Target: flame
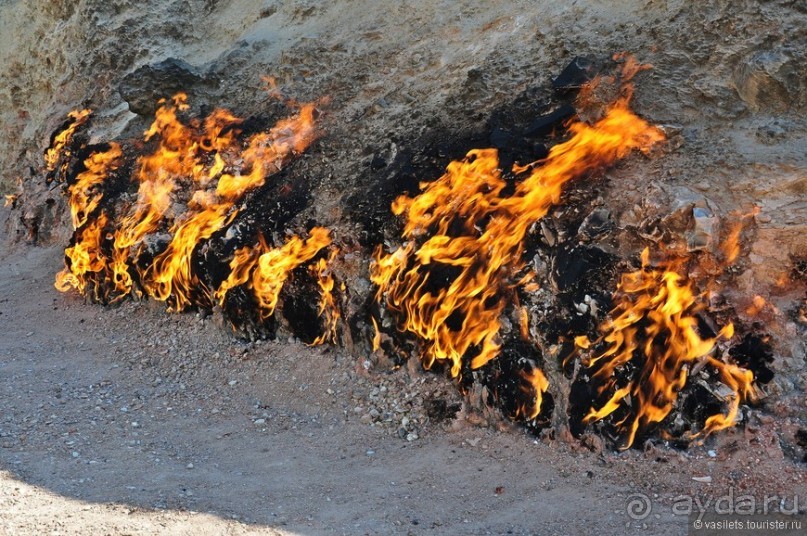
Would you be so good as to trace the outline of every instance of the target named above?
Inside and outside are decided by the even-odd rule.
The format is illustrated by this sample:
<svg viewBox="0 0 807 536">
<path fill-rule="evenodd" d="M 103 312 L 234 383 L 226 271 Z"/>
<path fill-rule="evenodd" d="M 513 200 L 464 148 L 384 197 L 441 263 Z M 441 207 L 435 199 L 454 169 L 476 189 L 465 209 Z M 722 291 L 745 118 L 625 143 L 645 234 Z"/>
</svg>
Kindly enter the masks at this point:
<svg viewBox="0 0 807 536">
<path fill-rule="evenodd" d="M 71 288 L 78 290 L 81 294 L 85 294 L 90 283 L 101 277 L 108 275 L 108 262 L 102 252 L 101 242 L 104 238 L 104 229 L 107 224 L 107 216 L 103 212 L 76 233 L 74 244 L 65 250 L 66 266 L 56 277 L 55 287 L 64 293 Z M 94 297 L 98 300 L 100 289 L 95 284 Z"/>
<path fill-rule="evenodd" d="M 530 336 L 529 329 L 529 313 L 526 307 L 519 307 L 519 314 L 520 334 L 523 340 L 529 340 Z"/>
<path fill-rule="evenodd" d="M 103 196 L 102 191 L 93 191 L 97 185 L 101 184 L 110 172 L 118 167 L 122 152 L 118 144 L 112 143 L 107 151 L 91 154 L 84 162 L 85 170 L 77 176 L 76 182 L 69 187 L 68 191 L 73 227 L 77 229 L 85 224 L 90 215 L 98 206 Z"/>
<path fill-rule="evenodd" d="M 245 193 L 264 184 L 266 177 L 278 171 L 293 154 L 303 151 L 316 137 L 313 104 L 302 105 L 297 114 L 280 121 L 268 131 L 252 135 L 243 147 L 238 135 L 242 120 L 225 110 L 217 109 L 203 120 L 193 120 L 188 125 L 179 120 L 179 114 L 189 109 L 186 94 L 180 93 L 168 101 L 162 100 L 152 124 L 144 134 L 144 140 L 155 144 L 153 151 L 141 155 L 135 162 L 134 179 L 138 185 L 137 198 L 114 223 L 112 246 L 110 253 L 94 252 L 97 259 L 108 258 L 111 270 L 106 299 L 113 302 L 132 293 L 136 278 L 144 291 L 156 299 L 169 302 L 169 309 L 179 311 L 191 305 L 210 305 L 214 295 L 193 272 L 191 259 L 197 247 L 231 222 L 239 212 L 237 204 Z M 112 143 L 107 151 L 93 154 L 84 162 L 85 169 L 69 188 L 69 198 L 74 227 L 78 229 L 85 225 L 101 201 L 103 194 L 99 186 L 121 162 L 123 152 L 120 144 Z M 72 123 L 57 135 L 46 156 L 47 166 L 52 167 L 77 128 L 87 120 L 89 110 L 71 113 Z M 144 241 L 152 233 L 165 232 L 166 226 L 172 240 L 144 267 L 137 262 L 146 247 Z M 177 214 L 174 205 L 186 190 L 192 191 L 185 213 Z M 97 271 L 74 273 L 74 278 L 83 278 Z M 92 241 L 79 247 L 85 249 L 94 246 Z M 88 241 L 93 233 L 80 233 Z M 80 290 L 86 287 L 85 281 L 75 287 Z"/>
<path fill-rule="evenodd" d="M 584 361 L 584 365 L 594 370 L 591 378 L 600 395 L 612 392 L 609 399 L 598 409 L 592 408 L 583 420 L 585 424 L 606 418 L 619 408 L 626 408 L 629 414 L 616 425 L 627 437 L 625 449 L 632 445 L 638 432 L 663 420 L 673 408 L 680 390 L 686 385 L 689 371 L 696 362 L 703 360 L 720 375 L 721 379 L 733 392 L 727 414 L 710 416 L 701 432 L 691 437 L 705 436 L 734 422 L 738 405 L 742 400 L 753 399 L 751 372 L 709 356 L 719 338 L 730 339 L 734 332 L 733 324 L 727 324 L 715 338 L 702 338 L 697 331 L 697 313 L 704 308 L 693 290 L 692 282 L 683 275 L 683 262 L 669 261 L 651 265 L 649 248 L 641 254 L 642 269 L 623 274 L 614 298 L 617 305 L 611 313 L 611 319 L 601 326 L 602 339 L 609 346 L 605 351 Z M 616 373 L 624 368 L 631 362 L 637 368 L 625 386 L 618 386 L 620 375 Z M 586 348 L 590 345 L 587 338 L 577 337 L 577 347 Z"/>
<path fill-rule="evenodd" d="M 261 237 L 258 244 L 238 248 L 229 263 L 230 270 L 217 288 L 208 288 L 209 283 L 201 280 L 194 267 L 194 256 L 200 246 L 217 232 L 226 228 L 243 209 L 242 198 L 258 187 L 316 139 L 315 104 L 300 104 L 296 113 L 280 121 L 267 131 L 255 133 L 244 140 L 241 131 L 242 120 L 219 108 L 205 118 L 183 122 L 179 117 L 189 109 L 186 95 L 181 92 L 169 100 L 161 100 L 153 122 L 144 133 L 145 151 L 133 161 L 132 181 L 138 186 L 135 200 L 109 210 L 103 197 L 105 181 L 127 158 L 121 144 L 110 143 L 106 151 L 94 153 L 84 161 L 84 170 L 67 190 L 75 230 L 73 245 L 66 250 L 66 268 L 57 276 L 56 287 L 63 292 L 73 288 L 84 294 L 92 289 L 94 299 L 111 303 L 141 290 L 155 299 L 167 302 L 169 311 L 180 311 L 190 306 L 208 306 L 223 304 L 229 289 L 245 284 L 255 297 L 263 320 L 273 315 L 281 288 L 293 270 L 310 261 L 332 241 L 329 231 L 320 227 L 313 228 L 308 239 L 292 236 L 283 245 L 272 249 Z M 325 323 L 325 332 L 317 341 L 335 340 L 339 314 L 333 294 L 334 280 L 329 267 L 337 252 L 334 247 L 328 260 L 320 259 L 313 268 L 321 292 L 320 313 Z M 77 128 L 86 121 L 90 111 L 72 112 L 69 126 L 57 135 L 45 159 L 50 169 L 59 159 Z"/>
<path fill-rule="evenodd" d="M 753 299 L 751 304 L 746 308 L 746 314 L 750 316 L 756 316 L 764 310 L 768 304 L 764 298 L 759 295 L 755 295 Z"/>
<path fill-rule="evenodd" d="M 524 382 L 520 387 L 523 393 L 527 395 L 530 399 L 530 403 L 522 403 L 516 410 L 516 414 L 513 419 L 522 418 L 527 421 L 535 419 L 540 413 L 544 395 L 548 389 L 549 383 L 543 372 L 538 368 L 533 368 L 529 371 L 521 370 L 520 375 Z"/>
<path fill-rule="evenodd" d="M 378 351 L 381 346 L 381 333 L 379 329 L 378 324 L 375 318 L 371 316 L 371 320 L 373 325 L 374 330 L 374 334 L 372 340 L 372 348 L 373 352 Z"/>
<path fill-rule="evenodd" d="M 260 256 L 252 276 L 252 286 L 259 305 L 262 318 L 267 318 L 272 315 L 277 304 L 280 291 L 288 277 L 290 272 L 313 258 L 322 249 L 331 243 L 330 233 L 326 228 L 316 227 L 311 230 L 309 238 L 304 241 L 295 235 L 279 248 L 271 249 Z"/>
<path fill-rule="evenodd" d="M 392 203 L 392 213 L 405 217 L 403 236 L 409 242 L 389 254 L 377 247 L 371 267 L 371 280 L 378 288 L 376 298 L 397 315 L 400 329 L 414 334 L 421 341 L 421 360 L 427 369 L 437 361 L 448 362 L 453 377 L 459 376 L 463 359 L 472 354 L 469 365 L 475 370 L 498 355 L 500 318 L 512 276 L 520 269 L 524 239 L 531 225 L 543 217 L 552 205 L 558 202 L 564 185 L 574 179 L 611 165 L 634 150 L 647 151 L 664 137 L 661 131 L 633 114 L 629 108 L 632 87 L 626 83 L 620 98 L 609 107 L 604 117 L 592 125 L 580 122 L 569 124 L 570 139 L 553 147 L 546 159 L 526 166 L 515 166 L 513 170 L 521 179 L 513 195 L 502 195 L 505 183 L 501 176 L 497 151 L 493 149 L 471 150 L 464 160 L 451 162 L 438 180 L 420 185 L 421 193 L 413 198 L 401 196 Z"/>
<path fill-rule="evenodd" d="M 736 260 L 740 253 L 740 237 L 746 224 L 746 220 L 757 216 L 761 211 L 760 206 L 754 206 L 752 210 L 747 213 L 740 215 L 738 219 L 730 226 L 726 237 L 721 246 L 725 259 L 725 265 L 732 265 Z"/>
<path fill-rule="evenodd" d="M 338 248 L 333 248 L 330 253 L 328 259 L 320 258 L 316 265 L 311 268 L 316 273 L 321 296 L 318 310 L 319 316 L 324 318 L 324 332 L 312 342 L 311 346 L 322 344 L 329 341 L 333 343 L 337 343 L 337 327 L 340 316 L 333 292 L 335 281 L 329 265 L 332 265 L 335 258 L 339 251 Z"/>
<path fill-rule="evenodd" d="M 75 110 L 68 113 L 68 118 L 67 125 L 64 129 L 54 136 L 50 146 L 46 151 L 44 157 L 47 171 L 55 171 L 61 158 L 70 156 L 69 145 L 75 133 L 82 125 L 86 123 L 91 114 L 91 110 L 87 109 Z"/>
</svg>

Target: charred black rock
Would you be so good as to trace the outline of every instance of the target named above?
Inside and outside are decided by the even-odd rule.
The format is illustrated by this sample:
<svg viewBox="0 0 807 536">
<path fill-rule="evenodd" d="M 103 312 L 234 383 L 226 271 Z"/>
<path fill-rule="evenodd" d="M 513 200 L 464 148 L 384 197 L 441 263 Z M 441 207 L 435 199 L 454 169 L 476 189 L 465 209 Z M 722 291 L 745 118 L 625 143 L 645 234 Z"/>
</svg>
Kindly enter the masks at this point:
<svg viewBox="0 0 807 536">
<path fill-rule="evenodd" d="M 770 336 L 766 334 L 752 333 L 747 333 L 743 338 L 741 342 L 730 349 L 729 353 L 739 365 L 752 371 L 757 382 L 763 384 L 770 382 L 773 378 L 774 372 L 770 369 L 768 365 L 773 362 L 773 350 L 770 343 Z"/>
<path fill-rule="evenodd" d="M 571 90 L 578 89 L 587 82 L 591 80 L 598 74 L 600 69 L 594 59 L 587 57 L 581 57 L 579 56 L 574 58 L 560 74 L 552 81 L 552 85 L 555 90 L 562 93 Z"/>
<path fill-rule="evenodd" d="M 563 104 L 551 112 L 541 116 L 536 119 L 524 130 L 523 135 L 527 137 L 541 137 L 551 134 L 557 128 L 562 126 L 563 122 L 572 117 L 576 114 L 574 107 L 569 104 Z"/>
</svg>

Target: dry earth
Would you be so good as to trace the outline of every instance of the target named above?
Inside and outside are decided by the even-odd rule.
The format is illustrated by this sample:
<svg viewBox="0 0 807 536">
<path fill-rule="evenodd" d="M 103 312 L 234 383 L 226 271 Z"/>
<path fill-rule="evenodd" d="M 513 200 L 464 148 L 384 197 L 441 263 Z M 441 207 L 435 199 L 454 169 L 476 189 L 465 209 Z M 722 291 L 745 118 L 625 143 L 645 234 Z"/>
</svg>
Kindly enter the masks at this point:
<svg viewBox="0 0 807 536">
<path fill-rule="evenodd" d="M 670 513 L 674 499 L 683 493 L 713 499 L 734 490 L 762 499 L 774 494 L 807 507 L 807 474 L 794 433 L 805 426 L 805 328 L 797 312 L 805 291 L 798 281 L 783 289 L 775 284 L 796 258 L 805 258 L 807 156 L 805 7 L 798 1 L 434 2 L 201 0 L 132 2 L 0 0 L 0 193 L 23 193 L 14 208 L 0 209 L 7 233 L 0 252 L 0 534 L 58 534 L 686 534 L 688 519 Z M 639 76 L 635 110 L 672 133 L 663 155 L 634 159 L 608 174 L 615 187 L 603 197 L 619 223 L 668 213 L 696 199 L 722 217 L 757 203 L 762 209 L 727 298 L 742 311 L 756 292 L 774 305 L 762 315 L 776 342 L 775 377 L 765 407 L 747 411 L 747 424 L 683 452 L 659 446 L 616 453 L 559 439 L 542 441 L 509 426 L 487 427 L 466 407 L 453 419 L 433 408 L 462 402 L 449 381 L 409 366 L 392 371 L 365 369 L 365 356 L 332 348 L 309 348 L 295 341 L 244 343 L 227 334 L 215 316 L 169 315 L 153 304 L 131 302 L 107 309 L 55 291 L 52 285 L 69 232 L 60 191 L 41 186 L 41 152 L 67 110 L 84 105 L 97 109 L 96 140 L 142 131 L 154 99 L 176 82 L 131 72 L 176 57 L 193 67 L 185 88 L 198 103 L 230 106 L 243 115 L 266 109 L 259 75 L 275 74 L 288 95 L 304 100 L 328 96 L 324 137 L 298 168 L 313 179 L 315 203 L 297 218 L 360 234 L 344 202 L 358 192 L 385 209 L 394 190 L 395 161 L 417 140 L 483 131 L 488 117 L 526 95 L 549 95 L 549 79 L 577 54 L 607 55 L 629 49 L 656 68 Z M 628 497 L 638 493 L 648 496 L 653 510 L 641 521 L 627 516 Z M 34 224 L 39 230 L 36 247 L 12 240 L 26 236 Z"/>
</svg>

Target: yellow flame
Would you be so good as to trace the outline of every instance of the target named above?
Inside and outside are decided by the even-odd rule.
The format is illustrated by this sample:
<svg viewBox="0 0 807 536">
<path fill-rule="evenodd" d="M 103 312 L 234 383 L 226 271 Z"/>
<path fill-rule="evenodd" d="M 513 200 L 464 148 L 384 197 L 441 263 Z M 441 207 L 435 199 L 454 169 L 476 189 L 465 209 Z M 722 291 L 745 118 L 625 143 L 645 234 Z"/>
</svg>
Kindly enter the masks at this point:
<svg viewBox="0 0 807 536">
<path fill-rule="evenodd" d="M 77 229 L 86 223 L 89 216 L 98 206 L 103 194 L 99 191 L 93 192 L 94 187 L 103 182 L 109 172 L 117 168 L 123 152 L 118 144 L 112 143 L 107 151 L 91 154 L 84 162 L 85 170 L 77 176 L 76 182 L 68 188 L 73 227 Z"/>
<path fill-rule="evenodd" d="M 316 227 L 311 230 L 308 240 L 303 240 L 296 236 L 289 239 L 282 247 L 273 249 L 261 254 L 257 261 L 257 265 L 253 273 L 251 283 L 260 308 L 261 318 L 267 318 L 272 315 L 277 305 L 279 294 L 290 273 L 295 269 L 313 258 L 322 249 L 331 243 L 330 233 L 326 228 Z"/>
<path fill-rule="evenodd" d="M 642 252 L 642 269 L 622 275 L 615 297 L 616 306 L 611 313 L 611 319 L 602 325 L 603 339 L 608 345 L 605 351 L 583 362 L 594 370 L 592 381 L 601 395 L 613 391 L 607 402 L 600 408 L 592 408 L 583 420 L 588 423 L 603 419 L 621 407 L 627 407 L 629 415 L 617 425 L 628 436 L 624 448 L 632 446 L 637 433 L 663 420 L 673 408 L 679 392 L 686 384 L 690 367 L 712 352 L 719 338 L 730 339 L 734 332 L 733 324 L 726 325 L 715 338 L 702 338 L 697 331 L 697 312 L 703 309 L 689 280 L 678 272 L 682 269 L 680 263 L 668 262 L 655 266 L 651 264 L 649 248 Z M 729 425 L 741 400 L 754 398 L 751 389 L 752 373 L 709 356 L 707 363 L 719 373 L 723 381 L 735 394 L 727 416 L 717 415 L 709 418 L 700 434 L 705 435 Z M 637 363 L 638 369 L 626 386 L 617 387 L 617 371 L 630 362 Z M 578 337 L 575 341 L 580 348 L 588 347 L 588 340 Z M 630 405 L 626 400 L 630 394 Z"/>
<path fill-rule="evenodd" d="M 193 271 L 193 256 L 198 246 L 233 221 L 240 209 L 238 204 L 246 193 L 263 185 L 267 176 L 274 174 L 294 155 L 306 149 L 316 137 L 314 104 L 301 105 L 297 113 L 280 121 L 267 131 L 253 134 L 243 144 L 239 137 L 242 120 L 219 108 L 202 120 L 181 121 L 178 115 L 188 109 L 186 94 L 180 93 L 169 100 L 162 100 L 151 125 L 143 137 L 153 148 L 137 158 L 134 167 L 134 179 L 138 187 L 136 201 L 122 209 L 114 222 L 105 217 L 92 220 L 103 196 L 102 182 L 119 166 L 124 156 L 121 145 L 112 142 L 107 151 L 93 154 L 83 162 L 86 169 L 69 188 L 69 198 L 74 227 L 78 230 L 75 244 L 66 254 L 70 263 L 56 285 L 61 289 L 74 288 L 84 293 L 91 277 L 95 279 L 93 287 L 102 301 L 116 301 L 134 292 L 135 277 L 143 290 L 156 299 L 169 302 L 169 310 L 180 311 L 191 305 L 209 306 L 215 301 L 222 302 L 228 289 L 244 283 L 254 275 L 260 282 L 256 289 L 271 286 L 259 276 L 283 263 L 275 257 L 294 253 L 291 241 L 289 249 L 270 250 L 260 246 L 257 252 L 242 248 L 232 261 L 231 271 L 219 289 L 208 289 Z M 56 136 L 51 148 L 46 154 L 46 164 L 51 168 L 56 164 L 77 128 L 87 120 L 90 110 L 71 113 L 72 123 Z M 168 231 L 169 244 L 145 265 L 140 264 L 147 236 Z M 309 250 L 322 234 L 318 230 L 313 239 L 305 242 L 302 254 L 307 261 L 313 256 Z M 102 252 L 101 240 L 109 231 L 112 245 Z M 185 190 L 191 192 L 184 211 L 180 214 L 175 205 L 181 207 Z M 272 311 L 271 298 L 263 296 L 261 303 Z M 302 261 L 291 258 L 290 266 Z M 108 231 L 104 229 L 108 222 L 113 228 Z"/>
<path fill-rule="evenodd" d="M 520 387 L 523 392 L 530 397 L 530 402 L 521 404 L 516 410 L 516 414 L 514 418 L 522 418 L 527 421 L 534 419 L 540 414 L 544 395 L 548 389 L 549 383 L 543 372 L 539 368 L 534 368 L 529 371 L 523 370 L 519 372 L 524 383 Z"/>
<path fill-rule="evenodd" d="M 87 109 L 70 111 L 68 117 L 72 120 L 64 129 L 55 136 L 50 146 L 46 151 L 44 157 L 47 171 L 54 171 L 62 157 L 66 157 L 70 154 L 68 147 L 77 129 L 85 123 L 91 114 L 91 110 Z"/>
<path fill-rule="evenodd" d="M 373 352 L 378 351 L 381 346 L 381 333 L 378 326 L 377 322 L 375 318 L 371 316 L 371 320 L 373 325 L 374 331 L 372 342 L 372 348 Z"/>
<path fill-rule="evenodd" d="M 391 208 L 395 214 L 405 216 L 403 237 L 410 242 L 389 254 L 378 248 L 371 266 L 371 279 L 378 287 L 377 298 L 398 315 L 401 329 L 414 334 L 421 341 L 421 360 L 427 369 L 436 361 L 447 361 L 455 378 L 460 372 L 462 360 L 469 356 L 472 370 L 481 367 L 499 354 L 499 321 L 511 276 L 520 268 L 524 237 L 532 224 L 544 216 L 559 199 L 564 185 L 571 180 L 612 164 L 635 150 L 647 151 L 664 137 L 661 131 L 633 114 L 628 107 L 631 91 L 626 88 L 621 98 L 608 109 L 604 118 L 592 125 L 579 122 L 570 125 L 571 139 L 553 147 L 545 160 L 513 169 L 523 177 L 512 196 L 501 195 L 506 182 L 501 177 L 497 152 L 493 149 L 471 150 L 463 160 L 450 163 L 444 175 L 434 182 L 420 184 L 421 193 L 413 198 L 402 196 L 395 200 Z M 440 281 L 441 273 L 448 273 L 447 280 Z"/>
<path fill-rule="evenodd" d="M 333 248 L 330 253 L 328 259 L 320 258 L 316 265 L 312 267 L 312 271 L 316 272 L 318 285 L 320 288 L 320 301 L 318 309 L 319 316 L 323 318 L 323 322 L 324 326 L 323 333 L 312 342 L 311 346 L 322 344 L 326 342 L 337 343 L 337 328 L 340 315 L 339 310 L 333 292 L 335 281 L 330 268 L 339 252 L 338 248 Z"/>
</svg>

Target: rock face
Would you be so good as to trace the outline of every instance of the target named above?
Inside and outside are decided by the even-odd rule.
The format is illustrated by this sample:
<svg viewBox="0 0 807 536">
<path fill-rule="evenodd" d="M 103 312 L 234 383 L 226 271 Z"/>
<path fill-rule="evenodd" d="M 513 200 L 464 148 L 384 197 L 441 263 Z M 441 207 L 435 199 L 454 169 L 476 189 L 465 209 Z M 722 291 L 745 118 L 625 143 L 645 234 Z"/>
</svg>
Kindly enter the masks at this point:
<svg viewBox="0 0 807 536">
<path fill-rule="evenodd" d="M 179 92 L 185 92 L 191 101 L 196 100 L 204 94 L 201 88 L 215 88 L 218 84 L 216 78 L 206 76 L 201 70 L 190 65 L 184 61 L 174 58 L 169 58 L 158 63 L 141 66 L 125 76 L 118 87 L 121 97 L 127 104 L 130 111 L 146 118 L 152 117 L 158 106 L 158 101 L 163 98 L 168 98 Z"/>
<path fill-rule="evenodd" d="M 781 50 L 762 50 L 753 53 L 740 64 L 735 71 L 733 81 L 740 97 L 753 111 L 784 112 L 791 109 L 803 109 L 807 101 L 807 81 L 805 83 L 804 58 L 797 60 L 792 53 Z"/>
</svg>

